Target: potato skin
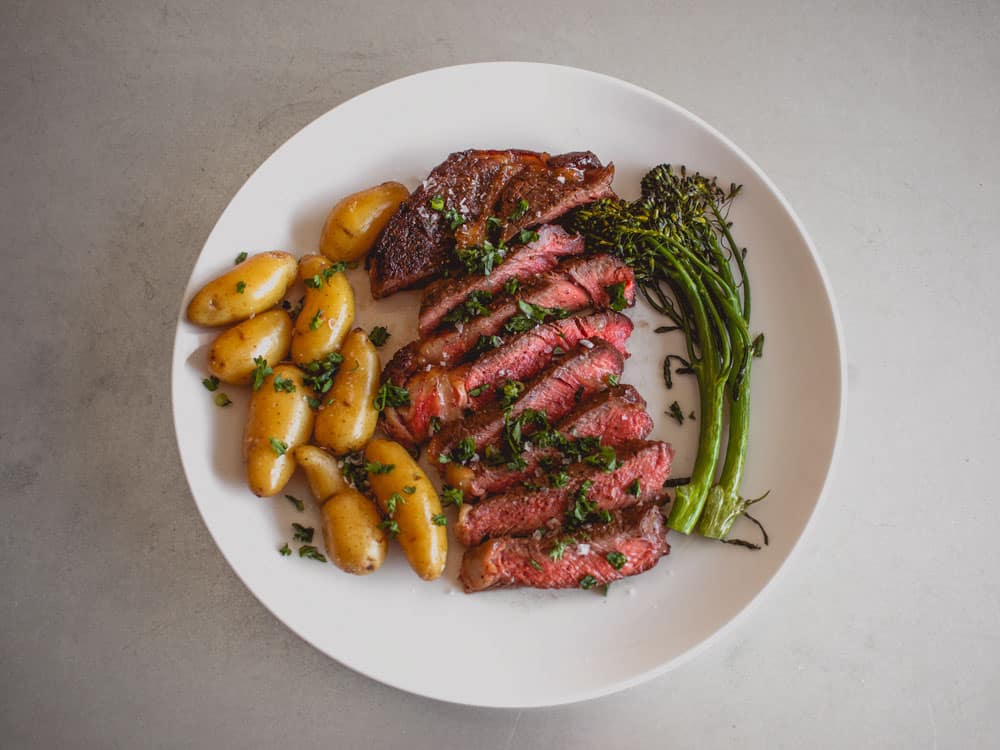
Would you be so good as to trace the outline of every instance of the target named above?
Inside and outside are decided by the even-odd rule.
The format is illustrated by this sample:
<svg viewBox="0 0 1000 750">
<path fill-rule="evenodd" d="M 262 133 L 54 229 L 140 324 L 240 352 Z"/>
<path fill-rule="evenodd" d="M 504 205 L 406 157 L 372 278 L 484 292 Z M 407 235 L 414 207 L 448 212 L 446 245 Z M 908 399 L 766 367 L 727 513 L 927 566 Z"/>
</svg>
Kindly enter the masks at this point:
<svg viewBox="0 0 1000 750">
<path fill-rule="evenodd" d="M 186 313 L 189 320 L 194 323 L 207 326 L 220 326 L 244 320 L 273 307 L 280 301 L 294 281 L 297 267 L 296 259 L 287 252 L 273 251 L 254 255 L 205 285 L 190 301 Z M 237 288 L 243 288 L 242 294 Z"/>
<path fill-rule="evenodd" d="M 378 414 L 373 403 L 379 384 L 381 369 L 379 355 L 364 330 L 359 328 L 353 330 L 347 337 L 340 351 L 343 359 L 329 392 L 323 396 L 320 408 L 316 416 L 315 433 L 316 442 L 330 449 L 337 455 L 343 455 L 361 449 L 371 438 L 377 426 Z"/>
<path fill-rule="evenodd" d="M 291 341 L 292 323 L 290 316 L 280 308 L 262 313 L 242 322 L 220 334 L 213 343 L 209 351 L 208 362 L 208 371 L 225 383 L 241 385 L 249 384 L 255 367 L 254 358 L 259 356 L 271 363 L 280 362 L 288 353 Z"/>
<path fill-rule="evenodd" d="M 302 372 L 292 365 L 274 365 L 273 373 L 265 378 L 260 389 L 252 393 L 244 435 L 244 452 L 249 487 L 257 496 L 272 496 L 282 491 L 294 472 L 296 464 L 293 454 L 295 448 L 308 442 L 314 423 L 314 414 L 308 403 L 310 392 L 304 384 Z M 275 391 L 274 380 L 279 377 L 293 381 L 295 388 L 294 392 Z M 287 451 L 280 456 L 271 444 L 271 437 L 287 444 Z"/>
<path fill-rule="evenodd" d="M 328 556 L 335 565 L 346 572 L 357 575 L 366 575 L 378 569 L 385 560 L 388 544 L 387 533 L 379 526 L 381 519 L 373 502 L 354 489 L 348 488 L 329 497 L 321 508 L 322 531 Z"/>
<path fill-rule="evenodd" d="M 330 496 L 350 488 L 342 474 L 337 460 L 329 453 L 314 445 L 302 445 L 294 449 L 294 455 L 296 462 L 305 472 L 311 492 L 317 504 L 322 505 Z"/>
<path fill-rule="evenodd" d="M 364 453 L 366 461 L 394 465 L 391 472 L 378 474 L 369 473 L 371 488 L 383 513 L 388 515 L 387 502 L 397 492 L 404 502 L 398 502 L 392 518 L 399 526 L 398 540 L 413 570 L 424 580 L 438 579 L 444 569 L 447 556 L 447 536 L 445 527 L 435 525 L 431 519 L 442 512 L 439 498 L 432 484 L 404 447 L 393 441 L 375 438 L 366 447 Z M 414 487 L 413 493 L 404 493 L 404 487 Z"/>
<path fill-rule="evenodd" d="M 465 495 L 470 495 L 470 487 L 473 476 L 473 472 L 466 467 L 452 462 L 447 464 L 444 471 L 444 479 L 447 484 L 451 486 L 462 490 Z"/>
<path fill-rule="evenodd" d="M 320 252 L 332 261 L 355 261 L 367 254 L 379 234 L 402 203 L 409 195 L 409 189 L 397 182 L 386 182 L 345 197 L 332 208 L 325 223 L 320 240 Z"/>
<path fill-rule="evenodd" d="M 345 273 L 339 272 L 323 278 L 323 271 L 330 268 L 332 264 L 320 255 L 307 255 L 300 260 L 298 276 L 303 281 L 310 280 L 319 274 L 321 282 L 318 289 L 307 285 L 303 307 L 296 320 L 293 332 L 291 348 L 292 360 L 297 364 L 302 365 L 320 359 L 339 349 L 354 321 L 355 303 L 353 291 Z M 313 320 L 318 320 L 318 325 L 313 329 Z"/>
</svg>

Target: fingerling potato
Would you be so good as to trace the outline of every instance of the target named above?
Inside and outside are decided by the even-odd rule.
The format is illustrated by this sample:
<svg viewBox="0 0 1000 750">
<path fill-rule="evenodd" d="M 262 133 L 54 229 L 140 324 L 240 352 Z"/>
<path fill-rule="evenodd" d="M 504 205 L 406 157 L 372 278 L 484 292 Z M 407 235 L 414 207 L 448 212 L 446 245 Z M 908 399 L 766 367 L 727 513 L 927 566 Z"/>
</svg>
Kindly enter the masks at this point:
<svg viewBox="0 0 1000 750">
<path fill-rule="evenodd" d="M 378 389 L 381 370 L 379 355 L 364 330 L 358 328 L 353 330 L 347 337 L 340 351 L 343 358 L 329 393 L 323 396 L 320 408 L 316 416 L 315 441 L 338 455 L 343 455 L 360 449 L 371 439 L 377 425 L 378 413 L 374 406 L 374 398 Z"/>
<path fill-rule="evenodd" d="M 296 464 L 293 454 L 294 449 L 309 442 L 314 422 L 314 413 L 308 402 L 310 392 L 303 382 L 303 373 L 297 368 L 288 364 L 275 366 L 271 375 L 265 377 L 260 388 L 252 393 L 244 435 L 244 452 L 249 487 L 257 496 L 269 496 L 277 494 L 283 489 L 294 472 Z"/>
<path fill-rule="evenodd" d="M 208 370 L 224 383 L 247 385 L 256 366 L 254 361 L 255 357 L 262 357 L 269 362 L 279 362 L 288 354 L 292 332 L 292 322 L 290 316 L 280 308 L 262 313 L 227 330 L 215 339 L 209 351 Z"/>
<path fill-rule="evenodd" d="M 444 473 L 444 481 L 450 486 L 460 489 L 467 496 L 471 494 L 471 486 L 474 475 L 473 471 L 467 467 L 454 462 L 450 462 L 445 466 Z"/>
<path fill-rule="evenodd" d="M 332 272 L 330 262 L 318 255 L 307 255 L 302 258 L 299 265 L 299 277 L 306 285 L 306 293 L 302 309 L 297 318 L 293 332 L 291 348 L 292 360 L 300 365 L 321 359 L 330 353 L 339 349 L 354 321 L 355 303 L 353 292 L 344 272 Z"/>
<path fill-rule="evenodd" d="M 372 501 L 354 489 L 348 488 L 329 497 L 324 503 L 321 509 L 322 530 L 327 553 L 334 564 L 346 572 L 357 575 L 365 575 L 378 569 L 385 559 L 388 545 L 387 533 L 380 527 L 381 519 Z"/>
<path fill-rule="evenodd" d="M 444 569 L 447 555 L 447 534 L 444 526 L 435 524 L 434 518 L 443 518 L 440 500 L 432 484 L 405 448 L 397 442 L 375 438 L 366 447 L 364 453 L 366 462 L 379 470 L 369 472 L 370 485 L 382 512 L 398 525 L 398 539 L 412 569 L 424 580 L 433 580 L 440 576 Z"/>
<path fill-rule="evenodd" d="M 374 187 L 349 195 L 335 205 L 328 216 L 321 235 L 320 252 L 332 261 L 355 261 L 363 257 L 369 250 L 377 237 L 404 200 L 409 196 L 408 188 L 397 182 L 386 182 Z"/>
<path fill-rule="evenodd" d="M 313 445 L 302 445 L 294 449 L 294 455 L 296 462 L 304 471 L 312 494 L 317 504 L 322 505 L 330 496 L 350 488 L 343 476 L 336 458 L 322 449 Z"/>
<path fill-rule="evenodd" d="M 249 318 L 274 306 L 281 300 L 295 279 L 297 266 L 295 258 L 288 253 L 275 251 L 253 255 L 227 272 L 206 284 L 191 300 L 187 309 L 187 316 L 190 321 L 199 325 L 214 326 L 224 325 Z"/>
</svg>

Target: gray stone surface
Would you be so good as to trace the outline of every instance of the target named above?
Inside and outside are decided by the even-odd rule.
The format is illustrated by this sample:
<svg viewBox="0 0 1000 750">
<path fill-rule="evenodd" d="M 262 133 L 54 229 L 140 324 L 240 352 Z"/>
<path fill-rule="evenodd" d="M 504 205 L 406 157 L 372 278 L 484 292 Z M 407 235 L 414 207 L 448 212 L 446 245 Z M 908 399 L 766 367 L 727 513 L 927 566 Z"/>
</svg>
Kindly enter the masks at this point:
<svg viewBox="0 0 1000 750">
<path fill-rule="evenodd" d="M 617 747 L 995 747 L 1000 726 L 1000 567 L 993 468 L 1000 448 L 997 264 L 1000 107 L 1000 12 L 996 3 L 798 3 L 516 2 L 506 4 L 279 2 L 8 2 L 0 8 L 1 320 L 6 363 L 0 372 L 0 485 L 5 511 L 0 553 L 0 746 L 13 748 L 254 747 L 546 748 Z M 617 696 L 577 706 L 519 712 L 461 708 L 406 695 L 350 672 L 307 646 L 260 606 L 223 562 L 195 510 L 175 450 L 167 390 L 174 317 L 193 261 L 216 218 L 248 175 L 281 142 L 327 109 L 370 87 L 425 68 L 494 58 L 552 61 L 600 70 L 658 91 L 706 118 L 747 150 L 777 182 L 801 215 L 825 259 L 841 304 L 850 368 L 849 426 L 837 477 L 808 537 L 760 606 L 713 649 L 660 679 Z M 505 96 L 531 114 L 531 83 L 514 81 Z M 455 653 L 442 633 L 442 659 Z"/>
</svg>

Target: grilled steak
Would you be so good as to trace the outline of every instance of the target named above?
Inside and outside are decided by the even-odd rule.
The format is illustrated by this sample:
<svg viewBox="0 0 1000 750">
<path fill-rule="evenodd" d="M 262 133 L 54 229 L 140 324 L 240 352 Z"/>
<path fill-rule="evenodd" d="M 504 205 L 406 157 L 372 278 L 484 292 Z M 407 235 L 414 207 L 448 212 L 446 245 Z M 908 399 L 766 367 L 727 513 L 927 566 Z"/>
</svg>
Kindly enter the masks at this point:
<svg viewBox="0 0 1000 750">
<path fill-rule="evenodd" d="M 528 409 L 543 412 L 552 421 L 559 419 L 573 408 L 577 402 L 606 387 L 608 375 L 620 376 L 624 364 L 622 356 L 614 347 L 601 340 L 590 342 L 590 348 L 581 346 L 575 349 L 567 356 L 551 362 L 525 389 L 519 399 L 506 408 L 497 401 L 482 409 L 466 420 L 449 423 L 429 441 L 428 452 L 432 462 L 438 462 L 442 454 L 450 454 L 463 439 L 471 438 L 477 451 L 496 443 L 501 436 L 506 421 L 516 419 Z M 529 434 L 532 426 L 527 424 L 524 428 L 525 435 Z"/>
<path fill-rule="evenodd" d="M 627 441 L 644 439 L 653 429 L 653 422 L 645 410 L 645 401 L 631 385 L 619 385 L 598 393 L 579 405 L 556 424 L 555 428 L 563 435 L 570 438 L 599 437 L 603 445 L 618 446 Z M 462 490 L 466 496 L 474 498 L 501 492 L 527 480 L 547 484 L 543 465 L 561 465 L 564 460 L 558 448 L 533 446 L 521 455 L 526 465 L 521 469 L 512 469 L 502 465 L 491 466 L 481 461 L 466 466 L 450 463 L 445 466 L 445 479 L 447 483 Z"/>
<path fill-rule="evenodd" d="M 560 308 L 572 312 L 590 307 L 607 308 L 612 303 L 608 290 L 614 284 L 623 284 L 625 301 L 630 305 L 634 304 L 635 294 L 634 276 L 632 270 L 620 260 L 609 255 L 600 254 L 570 258 L 521 288 L 516 295 L 501 294 L 490 305 L 487 313 L 458 326 L 450 325 L 430 336 L 410 343 L 398 350 L 386 369 L 387 374 L 404 380 L 419 368 L 428 365 L 453 365 L 461 361 L 465 355 L 476 347 L 482 336 L 488 337 L 506 333 L 505 326 L 514 316 L 523 314 L 519 301 L 547 308 Z"/>
<path fill-rule="evenodd" d="M 643 572 L 653 567 L 670 549 L 666 539 L 666 527 L 659 507 L 647 505 L 613 513 L 612 522 L 585 527 L 586 542 L 573 543 L 559 535 L 540 538 L 502 538 L 490 540 L 465 552 L 459 577 L 467 593 L 508 586 L 525 586 L 550 589 L 600 585 Z M 569 542 L 559 554 L 563 542 Z"/>
<path fill-rule="evenodd" d="M 620 313 L 605 311 L 553 321 L 517 335 L 504 346 L 488 351 L 472 362 L 454 368 L 438 367 L 418 371 L 409 377 L 392 369 L 392 365 L 386 368 L 385 380 L 406 387 L 410 395 L 410 406 L 386 409 L 384 413 L 384 427 L 393 438 L 407 444 L 419 443 L 428 437 L 431 418 L 449 422 L 462 417 L 466 409 L 480 407 L 496 399 L 497 391 L 508 380 L 520 381 L 532 377 L 542 370 L 551 358 L 557 346 L 565 351 L 573 348 L 582 340 L 603 340 L 615 347 L 623 357 L 627 357 L 626 342 L 633 329 L 631 321 Z"/>
<path fill-rule="evenodd" d="M 614 195 L 610 187 L 614 172 L 613 164 L 605 166 L 589 151 L 551 157 L 547 154 L 520 150 L 470 150 L 452 154 L 434 170 L 400 207 L 377 239 L 369 256 L 371 289 L 374 298 L 385 297 L 397 291 L 419 285 L 440 274 L 452 261 L 452 250 L 456 246 L 480 245 L 486 236 L 486 219 L 493 215 L 501 220 L 501 238 L 507 241 L 523 228 L 546 223 L 578 205 Z M 435 195 L 444 198 L 444 208 L 437 212 L 428 205 Z M 457 211 L 464 222 L 453 230 L 450 211 Z M 518 209 L 522 200 L 527 201 L 527 210 Z"/>
<path fill-rule="evenodd" d="M 419 316 L 419 331 L 422 336 L 428 334 L 440 325 L 445 316 L 474 292 L 496 293 L 511 279 L 528 280 L 554 268 L 562 257 L 583 253 L 584 245 L 581 237 L 569 234 L 559 226 L 547 225 L 540 228 L 538 239 L 514 250 L 488 275 L 474 274 L 453 278 L 438 280 L 426 288 L 422 298 Z"/>
<path fill-rule="evenodd" d="M 657 441 L 632 441 L 615 448 L 617 467 L 611 472 L 586 464 L 576 464 L 569 468 L 569 481 L 565 486 L 528 492 L 517 489 L 487 498 L 475 505 L 463 505 L 455 529 L 456 538 L 468 547 L 488 537 L 527 534 L 543 526 L 559 522 L 567 512 L 579 507 L 581 494 L 599 510 L 614 510 L 661 498 L 663 493 L 662 484 L 668 478 L 673 451 L 669 444 Z M 632 485 L 637 479 L 639 483 L 637 488 Z M 631 489 L 639 490 L 633 495 Z"/>
</svg>

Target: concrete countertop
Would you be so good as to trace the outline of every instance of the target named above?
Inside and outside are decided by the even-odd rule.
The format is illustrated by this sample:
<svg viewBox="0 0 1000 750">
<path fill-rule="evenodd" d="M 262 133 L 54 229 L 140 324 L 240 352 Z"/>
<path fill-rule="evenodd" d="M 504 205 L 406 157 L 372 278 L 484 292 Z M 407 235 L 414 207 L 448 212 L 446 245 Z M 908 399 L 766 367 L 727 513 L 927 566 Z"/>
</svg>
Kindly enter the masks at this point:
<svg viewBox="0 0 1000 750">
<path fill-rule="evenodd" d="M 1000 368 L 997 176 L 1000 172 L 1000 7 L 995 3 L 693 3 L 519 2 L 489 5 L 441 3 L 94 2 L 6 2 L 0 10 L 0 128 L 3 366 L 0 372 L 0 489 L 7 513 L 0 545 L 0 745 L 12 748 L 254 747 L 545 748 L 617 747 L 864 748 L 995 748 L 1000 727 L 1000 571 L 994 463 L 1000 450 Z M 837 475 L 809 533 L 766 598 L 714 647 L 665 676 L 614 697 L 557 709 L 510 711 L 461 708 L 404 694 L 349 671 L 297 638 L 255 600 L 222 559 L 197 513 L 181 471 L 170 417 L 167 374 L 176 310 L 194 260 L 218 215 L 254 168 L 295 131 L 347 98 L 400 76 L 439 66 L 493 58 L 556 62 L 605 72 L 659 92 L 705 118 L 746 150 L 776 182 L 807 225 L 830 274 L 842 313 L 849 364 L 848 426 Z M 484 92 L 531 102 L 531 82 L 513 82 L 510 92 Z"/>
</svg>

